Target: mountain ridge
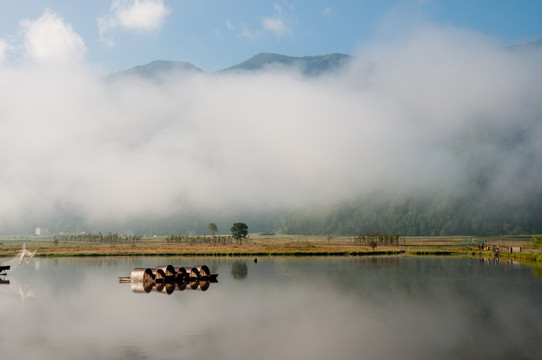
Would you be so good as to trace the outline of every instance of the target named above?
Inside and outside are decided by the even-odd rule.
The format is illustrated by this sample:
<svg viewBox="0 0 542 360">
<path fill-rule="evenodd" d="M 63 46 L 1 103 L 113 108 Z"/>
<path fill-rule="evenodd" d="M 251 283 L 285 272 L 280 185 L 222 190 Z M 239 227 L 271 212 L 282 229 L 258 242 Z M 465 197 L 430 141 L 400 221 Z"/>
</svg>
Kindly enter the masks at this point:
<svg viewBox="0 0 542 360">
<path fill-rule="evenodd" d="M 305 76 L 319 76 L 323 74 L 332 72 L 339 69 L 344 65 L 357 57 L 354 56 L 335 52 L 322 55 L 292 56 L 269 52 L 261 52 L 239 63 L 217 71 L 212 72 L 208 72 L 193 64 L 185 61 L 155 60 L 149 63 L 135 66 L 131 68 L 111 73 L 105 77 L 111 79 L 135 75 L 143 78 L 152 79 L 159 78 L 172 72 L 183 73 L 220 73 L 243 72 L 252 72 L 264 70 L 271 68 L 290 69 L 297 69 Z M 505 48 L 512 51 L 522 51 L 542 48 L 542 38 L 534 41 L 510 46 Z"/>
<path fill-rule="evenodd" d="M 124 70 L 112 73 L 106 76 L 107 80 L 112 80 L 125 77 L 136 76 L 148 79 L 153 79 L 165 76 L 172 72 L 179 73 L 205 73 L 202 69 L 188 62 L 180 61 L 156 60 L 143 65 L 138 65 L 126 70 Z"/>
<path fill-rule="evenodd" d="M 337 70 L 354 58 L 353 56 L 347 54 L 337 53 L 331 53 L 323 55 L 295 57 L 273 53 L 264 52 L 255 55 L 248 59 L 240 63 L 212 73 L 248 72 L 252 72 L 264 70 L 271 68 L 298 69 L 304 76 L 317 76 Z M 172 72 L 183 73 L 208 73 L 197 66 L 188 62 L 180 61 L 154 60 L 152 62 L 109 74 L 105 78 L 112 79 L 134 76 L 150 79 L 154 79 L 162 77 Z"/>
<path fill-rule="evenodd" d="M 335 70 L 344 65 L 354 57 L 350 55 L 339 53 L 331 53 L 323 55 L 295 57 L 273 53 L 264 52 L 255 55 L 245 61 L 222 70 L 219 72 L 237 72 L 265 70 L 270 67 L 297 67 L 304 75 L 313 76 L 317 76 L 323 73 Z"/>
</svg>

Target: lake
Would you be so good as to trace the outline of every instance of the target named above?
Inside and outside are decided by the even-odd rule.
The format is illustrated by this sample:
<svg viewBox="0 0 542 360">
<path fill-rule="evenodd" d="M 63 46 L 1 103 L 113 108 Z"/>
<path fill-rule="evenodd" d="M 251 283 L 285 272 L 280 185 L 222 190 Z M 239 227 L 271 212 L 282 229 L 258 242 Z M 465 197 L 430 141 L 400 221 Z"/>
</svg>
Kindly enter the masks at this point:
<svg viewBox="0 0 542 360">
<path fill-rule="evenodd" d="M 539 359 L 542 353 L 542 278 L 537 277 L 534 269 L 514 262 L 464 258 L 426 257 L 377 257 L 259 258 L 256 264 L 252 258 L 231 258 L 155 257 L 113 258 L 84 258 L 32 259 L 9 271 L 0 285 L 0 351 L 3 359 L 345 359 Z M 134 267 L 151 267 L 168 264 L 176 266 L 208 265 L 212 273 L 218 273 L 218 283 L 211 283 L 206 290 L 170 288 L 171 294 L 155 287 L 148 293 L 134 292 L 131 285 L 118 283 L 119 276 L 128 276 Z"/>
</svg>

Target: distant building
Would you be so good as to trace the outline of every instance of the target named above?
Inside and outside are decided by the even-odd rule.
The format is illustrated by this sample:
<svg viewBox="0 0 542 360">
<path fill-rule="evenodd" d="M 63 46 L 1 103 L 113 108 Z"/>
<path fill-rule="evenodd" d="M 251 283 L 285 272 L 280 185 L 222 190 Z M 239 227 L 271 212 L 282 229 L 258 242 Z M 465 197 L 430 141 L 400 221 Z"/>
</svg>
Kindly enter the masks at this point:
<svg viewBox="0 0 542 360">
<path fill-rule="evenodd" d="M 46 228 L 36 227 L 35 231 L 35 235 L 38 236 L 44 235 L 48 233 L 48 230 Z"/>
</svg>

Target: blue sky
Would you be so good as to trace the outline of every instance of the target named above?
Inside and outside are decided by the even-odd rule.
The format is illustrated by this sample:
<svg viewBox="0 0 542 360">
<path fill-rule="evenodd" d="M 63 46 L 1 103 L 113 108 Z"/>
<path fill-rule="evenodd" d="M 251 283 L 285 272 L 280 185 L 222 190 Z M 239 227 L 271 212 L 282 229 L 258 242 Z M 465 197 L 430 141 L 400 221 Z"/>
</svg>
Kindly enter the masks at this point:
<svg viewBox="0 0 542 360">
<path fill-rule="evenodd" d="M 419 23 L 468 29 L 493 38 L 503 46 L 536 40 L 542 37 L 542 0 L 470 0 L 447 1 L 425 0 L 275 0 L 269 1 L 231 0 L 98 0 L 79 2 L 68 0 L 20 0 L 16 1 L 2 1 L 0 7 L 0 55 L 4 63 L 15 65 L 29 57 L 25 48 L 25 24 L 31 24 L 44 16 L 47 10 L 50 20 L 55 18 L 80 37 L 82 51 L 81 58 L 103 72 L 122 70 L 157 59 L 188 61 L 208 71 L 218 70 L 236 64 L 260 52 L 274 52 L 293 56 L 316 55 L 338 52 L 351 54 L 385 36 L 396 36 Z"/>
</svg>

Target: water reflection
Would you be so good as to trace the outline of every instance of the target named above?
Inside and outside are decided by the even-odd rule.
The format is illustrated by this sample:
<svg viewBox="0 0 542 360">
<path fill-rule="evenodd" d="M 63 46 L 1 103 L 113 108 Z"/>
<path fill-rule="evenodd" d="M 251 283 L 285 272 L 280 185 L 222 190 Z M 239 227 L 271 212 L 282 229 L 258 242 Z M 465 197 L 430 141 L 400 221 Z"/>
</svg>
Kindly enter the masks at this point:
<svg viewBox="0 0 542 360">
<path fill-rule="evenodd" d="M 354 261 L 357 266 L 361 268 L 370 269 L 376 270 L 384 268 L 396 268 L 400 266 L 402 261 L 401 258 L 403 257 L 395 256 L 388 257 L 381 257 L 359 258 L 355 259 Z"/>
<path fill-rule="evenodd" d="M 236 261 L 232 263 L 231 273 L 232 277 L 237 280 L 241 280 L 246 278 L 248 274 L 248 268 L 246 263 L 244 262 Z"/>
<path fill-rule="evenodd" d="M 166 281 L 157 283 L 153 281 L 146 280 L 142 281 L 131 281 L 130 284 L 131 290 L 135 293 L 144 293 L 157 292 L 170 295 L 175 291 L 194 290 L 207 291 L 211 283 L 217 283 L 217 281 L 195 279 L 191 281 Z"/>
<path fill-rule="evenodd" d="M 23 284 L 25 285 L 20 284 L 17 280 L 13 279 L 7 280 L 3 280 L 6 281 L 10 286 L 10 290 L 12 295 L 16 296 L 22 301 L 20 302 L 24 302 L 29 299 L 35 299 L 36 295 L 35 294 L 28 284 Z"/>
<path fill-rule="evenodd" d="M 2 287 L 0 294 L 19 298 L 21 302 L 25 302 L 26 300 L 35 298 L 35 294 L 28 284 L 22 284 L 18 282 L 14 276 L 12 276 L 8 279 L 7 272 L 16 270 L 20 266 L 30 264 L 37 251 L 38 250 L 30 251 L 26 248 L 26 243 L 23 243 L 22 248 L 15 257 L 5 262 L 0 265 L 0 285 L 7 285 L 6 287 Z M 36 271 L 39 270 L 39 261 L 34 261 L 34 267 Z"/>
<path fill-rule="evenodd" d="M 394 257 L 390 258 L 259 258 L 257 265 L 249 258 L 158 258 L 88 258 L 44 259 L 38 272 L 34 266 L 21 266 L 5 280 L 16 279 L 40 296 L 22 304 L 17 297 L 4 297 L 0 309 L 0 346 L 2 358 L 89 359 L 245 359 L 369 359 L 537 359 L 542 351 L 542 281 L 534 278 L 529 267 L 504 261 L 483 263 L 475 259 Z M 202 282 L 168 282 L 168 268 L 161 268 L 163 263 L 181 264 L 189 262 L 206 263 L 213 273 L 221 273 L 220 284 L 207 292 L 189 291 L 195 287 L 201 290 Z M 126 284 L 118 284 L 118 275 L 128 275 L 135 268 L 149 269 L 154 276 L 163 272 L 166 280 L 152 283 L 142 280 L 139 284 L 141 293 L 172 293 L 183 290 L 182 296 L 135 296 Z M 247 267 L 239 273 L 252 275 L 239 282 L 235 277 L 243 264 Z M 0 286 L 0 290 L 10 288 L 12 284 Z"/>
<path fill-rule="evenodd" d="M 5 271 L 0 276 L 0 285 L 5 285 L 0 288 L 0 294 L 7 296 L 17 297 L 23 302 L 29 299 L 35 299 L 35 294 L 32 290 L 28 284 L 22 284 L 16 280 L 16 277 L 10 276 L 8 280 L 8 275 Z M 9 267 L 4 266 L 4 271 L 11 270 L 9 268 Z"/>
</svg>

